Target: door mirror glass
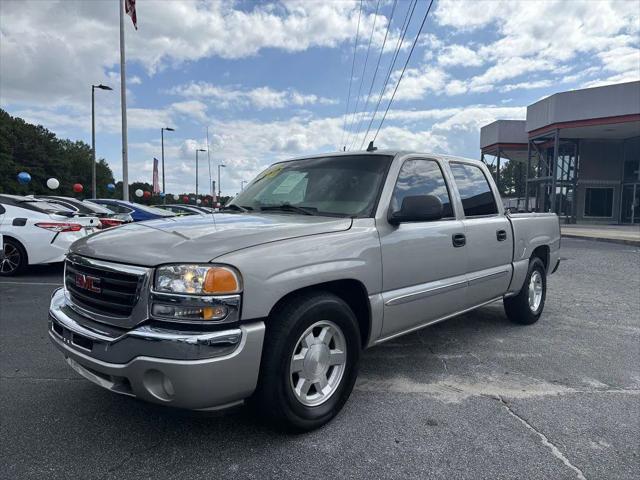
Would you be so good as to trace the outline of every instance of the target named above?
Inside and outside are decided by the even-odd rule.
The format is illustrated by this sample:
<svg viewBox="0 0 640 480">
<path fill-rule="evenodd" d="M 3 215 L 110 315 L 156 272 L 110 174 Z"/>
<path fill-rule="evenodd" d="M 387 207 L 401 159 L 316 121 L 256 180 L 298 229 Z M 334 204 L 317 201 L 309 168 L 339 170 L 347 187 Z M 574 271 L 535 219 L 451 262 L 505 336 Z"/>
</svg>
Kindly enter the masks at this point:
<svg viewBox="0 0 640 480">
<path fill-rule="evenodd" d="M 414 196 L 405 196 L 402 201 L 401 209 L 391 214 L 389 220 L 390 224 L 397 224 L 405 222 L 433 221 L 443 219 L 443 205 L 441 200 L 435 195 L 416 195 Z"/>
</svg>

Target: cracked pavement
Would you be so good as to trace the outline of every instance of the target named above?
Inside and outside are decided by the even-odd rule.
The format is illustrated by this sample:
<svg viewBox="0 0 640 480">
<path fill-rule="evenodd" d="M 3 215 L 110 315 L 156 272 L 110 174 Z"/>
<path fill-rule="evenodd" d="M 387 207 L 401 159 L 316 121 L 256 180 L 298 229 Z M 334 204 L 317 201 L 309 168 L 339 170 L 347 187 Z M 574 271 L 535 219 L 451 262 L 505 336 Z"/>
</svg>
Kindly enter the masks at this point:
<svg viewBox="0 0 640 480">
<path fill-rule="evenodd" d="M 155 406 L 105 391 L 76 375 L 49 342 L 46 331 L 48 298 L 62 274 L 58 267 L 42 267 L 30 270 L 26 276 L 0 280 L 0 479 L 37 478 L 62 479 L 171 478 L 371 478 L 626 479 L 637 478 L 640 463 L 640 251 L 634 247 L 563 238 L 561 269 L 550 278 L 547 302 L 541 322 L 529 327 L 510 325 L 498 303 L 389 342 L 364 352 L 358 384 L 342 413 L 330 425 L 309 434 L 289 436 L 274 432 L 244 408 L 223 414 L 182 411 Z"/>
</svg>

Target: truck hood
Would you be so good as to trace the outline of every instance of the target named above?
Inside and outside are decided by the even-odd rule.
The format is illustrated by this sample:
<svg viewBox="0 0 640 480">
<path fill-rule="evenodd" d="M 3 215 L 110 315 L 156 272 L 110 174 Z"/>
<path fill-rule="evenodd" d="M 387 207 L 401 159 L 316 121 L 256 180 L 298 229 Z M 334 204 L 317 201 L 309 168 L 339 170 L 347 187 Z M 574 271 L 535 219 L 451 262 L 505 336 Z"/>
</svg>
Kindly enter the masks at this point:
<svg viewBox="0 0 640 480">
<path fill-rule="evenodd" d="M 143 266 L 155 266 L 165 263 L 205 263 L 230 252 L 265 243 L 305 236 L 349 230 L 353 221 L 349 218 L 307 216 L 288 214 L 230 214 L 222 213 L 212 215 L 176 217 L 128 224 L 91 235 L 75 242 L 69 250 L 73 253 L 98 259 Z"/>
</svg>

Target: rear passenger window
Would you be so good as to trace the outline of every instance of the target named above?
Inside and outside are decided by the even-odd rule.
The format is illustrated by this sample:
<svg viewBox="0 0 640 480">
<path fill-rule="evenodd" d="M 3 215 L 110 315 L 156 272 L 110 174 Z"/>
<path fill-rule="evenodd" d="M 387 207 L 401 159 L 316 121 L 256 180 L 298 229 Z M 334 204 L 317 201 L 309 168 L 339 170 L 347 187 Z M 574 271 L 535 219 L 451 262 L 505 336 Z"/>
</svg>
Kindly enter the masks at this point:
<svg viewBox="0 0 640 480">
<path fill-rule="evenodd" d="M 493 193 L 483 172 L 479 167 L 472 165 L 451 162 L 450 165 L 462 201 L 465 217 L 497 214 L 498 210 Z"/>
<path fill-rule="evenodd" d="M 453 217 L 453 212 L 447 187 L 441 170 L 437 162 L 432 160 L 416 159 L 412 159 L 404 162 L 400 171 L 394 191 L 391 203 L 391 211 L 395 212 L 400 210 L 403 200 L 406 196 L 427 195 L 433 195 L 439 198 L 443 205 L 443 218 Z"/>
</svg>

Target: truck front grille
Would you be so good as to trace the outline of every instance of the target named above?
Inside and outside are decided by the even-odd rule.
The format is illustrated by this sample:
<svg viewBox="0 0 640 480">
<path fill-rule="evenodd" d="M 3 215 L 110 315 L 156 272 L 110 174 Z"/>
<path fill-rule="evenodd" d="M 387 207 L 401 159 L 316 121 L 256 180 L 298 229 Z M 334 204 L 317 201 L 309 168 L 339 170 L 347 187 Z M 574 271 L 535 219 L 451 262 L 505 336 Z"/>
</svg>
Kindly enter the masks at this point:
<svg viewBox="0 0 640 480">
<path fill-rule="evenodd" d="M 72 301 L 80 307 L 106 316 L 129 317 L 138 299 L 142 275 L 115 271 L 111 269 L 105 269 L 94 266 L 83 265 L 67 259 L 65 263 L 65 286 L 71 297 Z"/>
</svg>

